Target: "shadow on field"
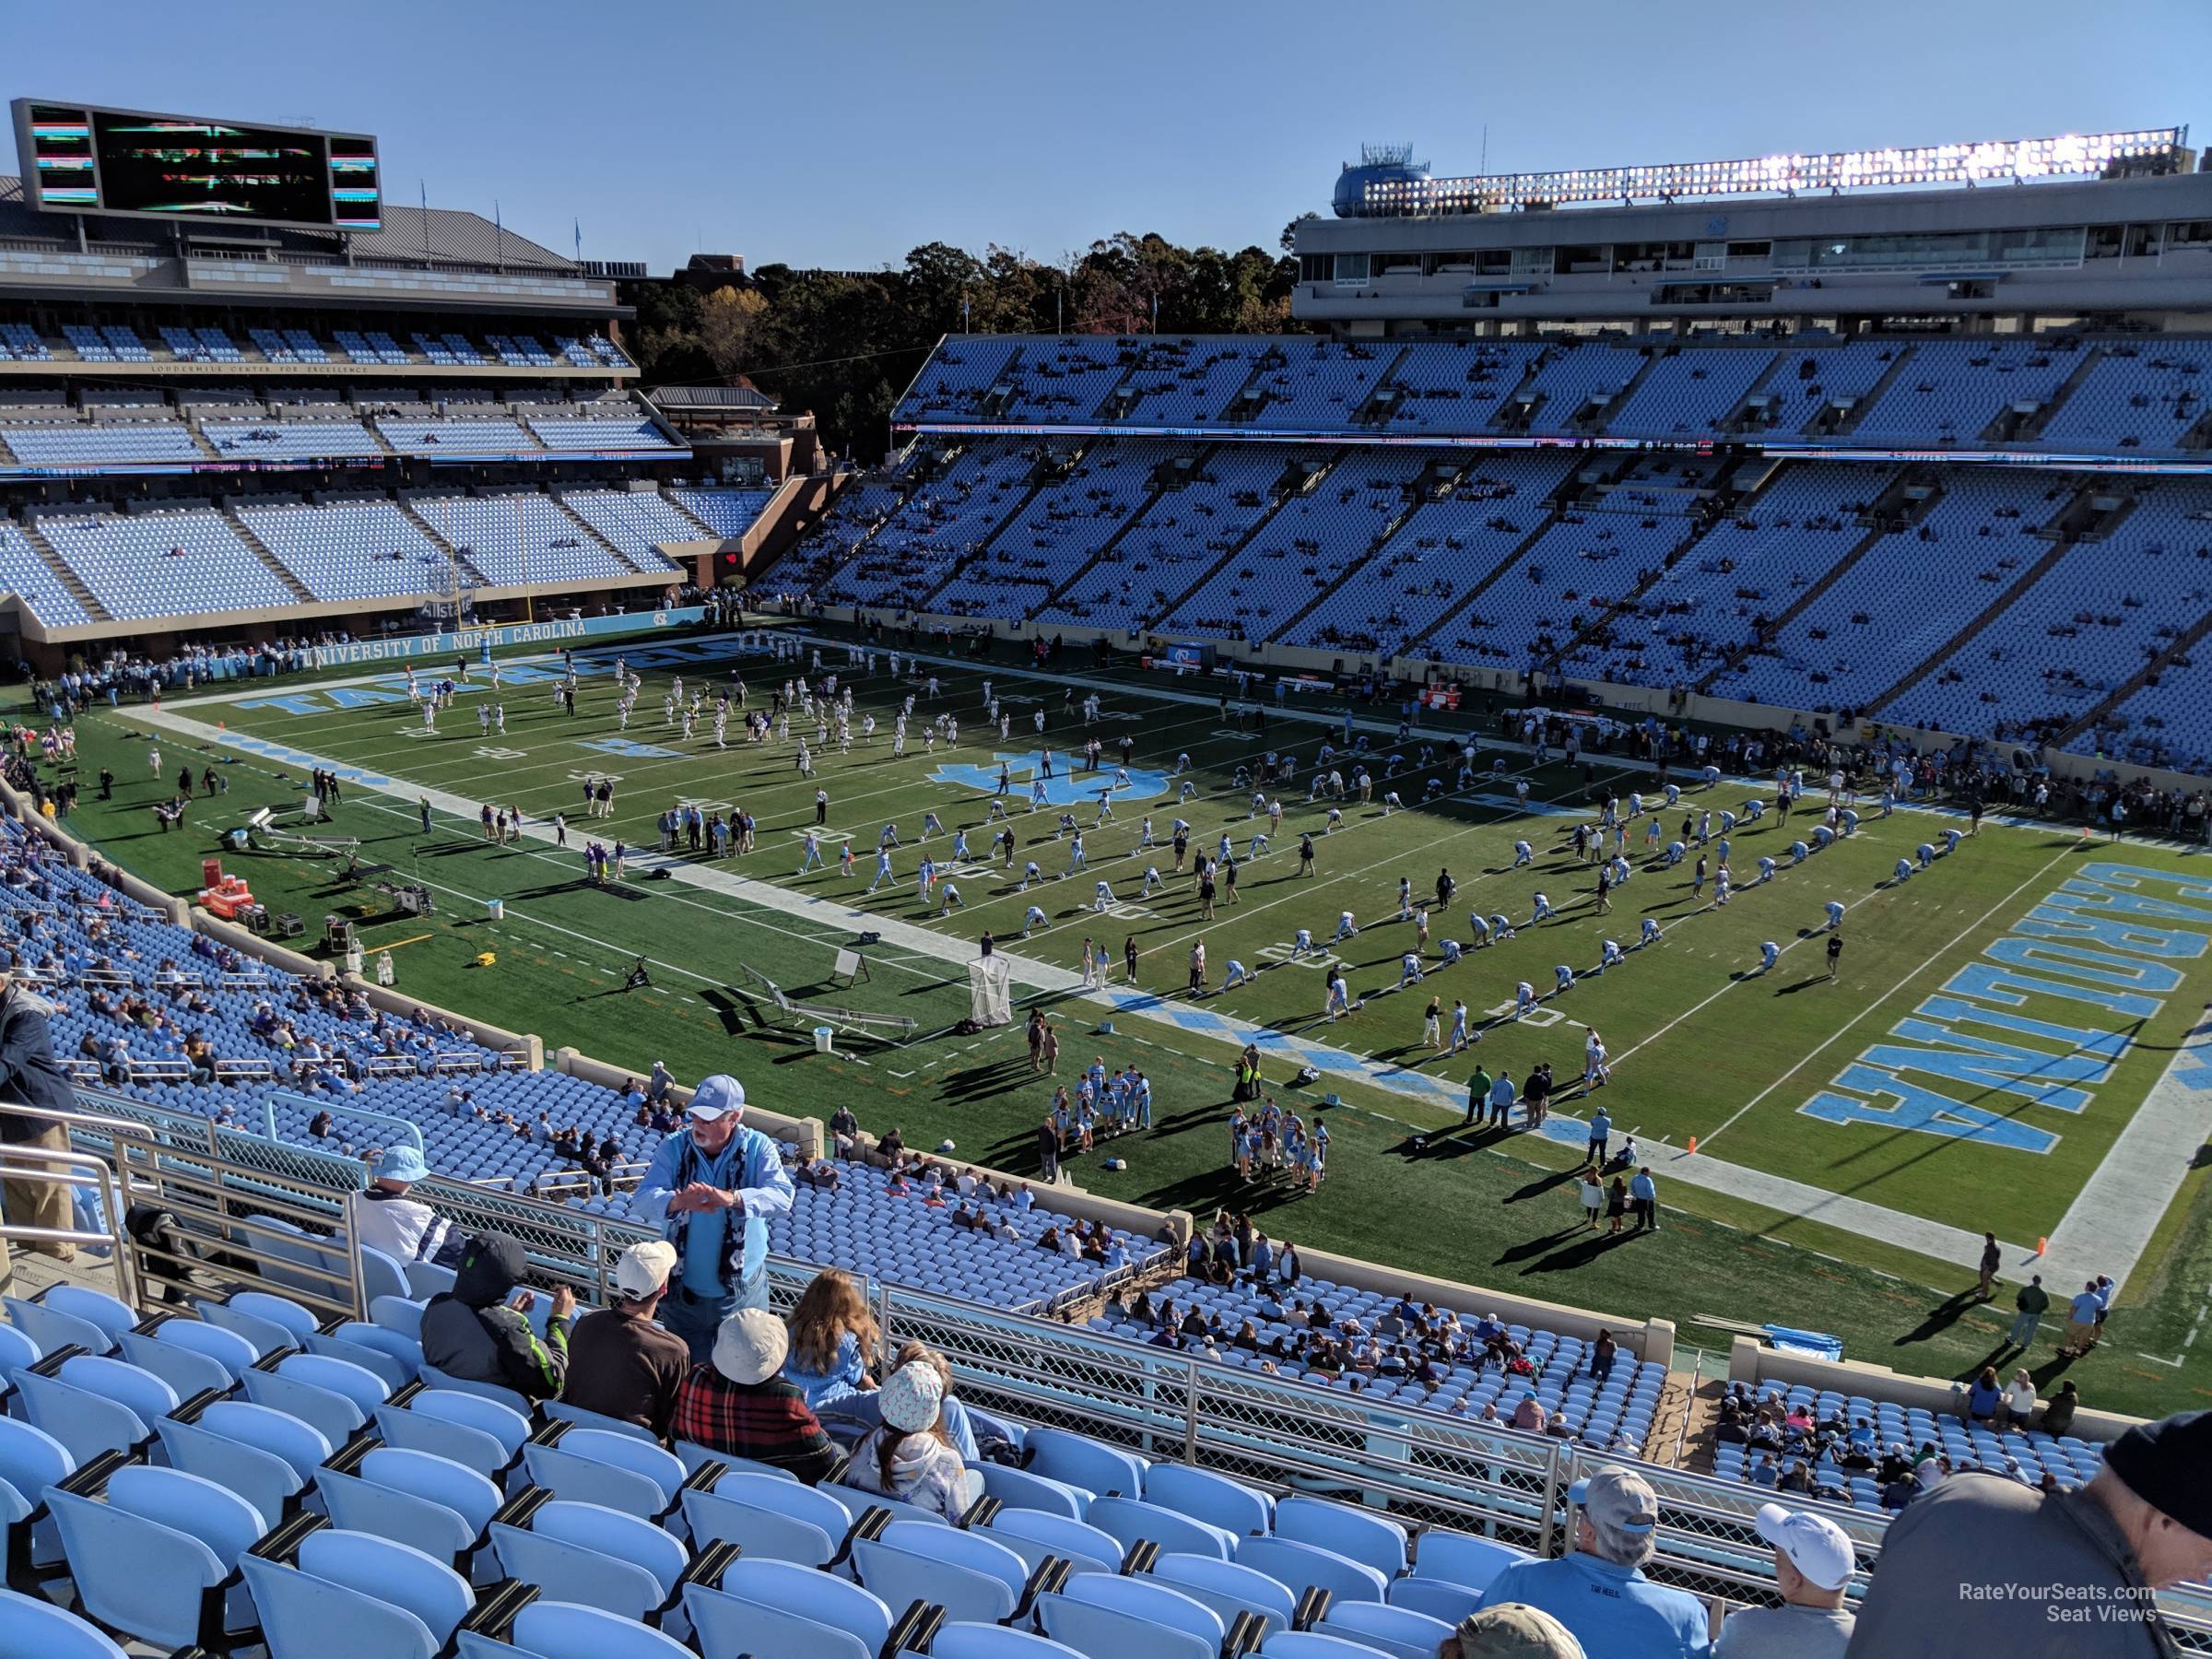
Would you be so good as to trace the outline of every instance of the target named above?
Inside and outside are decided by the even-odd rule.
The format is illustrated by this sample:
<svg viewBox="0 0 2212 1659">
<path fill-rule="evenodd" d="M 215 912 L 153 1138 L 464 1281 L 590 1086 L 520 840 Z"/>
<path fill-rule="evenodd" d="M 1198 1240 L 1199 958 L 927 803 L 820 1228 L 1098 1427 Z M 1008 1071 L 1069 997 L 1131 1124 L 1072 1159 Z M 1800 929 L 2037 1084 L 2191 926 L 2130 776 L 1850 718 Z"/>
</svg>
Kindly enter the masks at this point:
<svg viewBox="0 0 2212 1659">
<path fill-rule="evenodd" d="M 1929 1310 L 1916 1325 L 1895 1339 L 1893 1346 L 1901 1347 L 1930 1339 L 1950 1327 L 1971 1310 L 1986 1305 L 1975 1290 L 1970 1287 L 1951 1296 Z"/>
<path fill-rule="evenodd" d="M 1638 1236 L 1632 1230 L 1616 1234 L 1594 1233 L 1582 1222 L 1546 1236 L 1509 1249 L 1499 1256 L 1495 1265 L 1501 1266 L 1526 1260 L 1529 1264 L 1522 1268 L 1523 1276 L 1581 1269 Z"/>
</svg>

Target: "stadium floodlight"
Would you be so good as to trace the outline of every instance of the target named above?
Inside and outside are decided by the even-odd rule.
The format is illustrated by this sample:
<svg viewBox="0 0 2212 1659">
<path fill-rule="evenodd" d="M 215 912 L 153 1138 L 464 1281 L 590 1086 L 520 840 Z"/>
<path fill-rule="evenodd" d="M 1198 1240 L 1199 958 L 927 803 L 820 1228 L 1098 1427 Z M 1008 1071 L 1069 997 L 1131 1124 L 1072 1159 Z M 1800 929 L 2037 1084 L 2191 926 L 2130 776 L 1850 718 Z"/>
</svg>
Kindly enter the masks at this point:
<svg viewBox="0 0 2212 1659">
<path fill-rule="evenodd" d="M 2178 169 L 2188 128 L 2176 127 L 1805 155 L 1781 154 L 1743 159 L 1452 178 L 1395 178 L 1368 182 L 1356 212 L 1367 216 L 1477 213 L 1528 204 L 1559 206 L 1651 199 L 1882 188 L 2092 177 L 2121 162 L 2147 172 Z"/>
</svg>

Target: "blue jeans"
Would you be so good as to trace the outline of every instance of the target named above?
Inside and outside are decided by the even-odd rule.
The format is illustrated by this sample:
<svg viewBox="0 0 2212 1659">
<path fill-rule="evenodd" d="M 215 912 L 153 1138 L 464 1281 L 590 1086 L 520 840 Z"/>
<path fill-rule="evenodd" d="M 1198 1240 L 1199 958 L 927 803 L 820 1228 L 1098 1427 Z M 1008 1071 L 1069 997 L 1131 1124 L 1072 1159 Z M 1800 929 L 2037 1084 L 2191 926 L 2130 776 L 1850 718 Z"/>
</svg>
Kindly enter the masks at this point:
<svg viewBox="0 0 2212 1659">
<path fill-rule="evenodd" d="M 725 1290 L 721 1297 L 702 1297 L 678 1283 L 664 1299 L 658 1312 L 658 1323 L 686 1342 L 694 1363 L 711 1363 L 715 1337 L 723 1322 L 732 1313 L 747 1308 L 767 1308 L 769 1301 L 765 1273 L 747 1283 Z"/>
</svg>

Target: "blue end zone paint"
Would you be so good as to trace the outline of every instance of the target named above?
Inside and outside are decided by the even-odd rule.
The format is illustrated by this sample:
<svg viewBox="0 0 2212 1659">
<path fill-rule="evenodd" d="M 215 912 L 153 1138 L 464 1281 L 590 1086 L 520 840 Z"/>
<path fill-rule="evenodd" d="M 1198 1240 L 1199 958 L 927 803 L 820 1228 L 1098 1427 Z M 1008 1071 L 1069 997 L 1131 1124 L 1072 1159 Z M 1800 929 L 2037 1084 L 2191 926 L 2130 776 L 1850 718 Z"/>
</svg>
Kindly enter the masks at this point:
<svg viewBox="0 0 2212 1659">
<path fill-rule="evenodd" d="M 577 747 L 633 759 L 666 759 L 682 758 L 679 751 L 623 737 L 616 737 L 579 740 Z"/>
<path fill-rule="evenodd" d="M 1110 789 L 1116 802 L 1142 802 L 1163 796 L 1170 789 L 1166 773 L 1131 767 L 1126 786 L 1114 783 L 1115 772 L 1111 770 L 1077 773 L 1061 769 L 1043 782 L 1046 802 L 1058 807 L 1096 803 L 1101 793 Z M 927 781 L 991 794 L 996 791 L 1001 765 L 1019 788 L 1009 792 L 1009 800 L 1018 805 L 1027 804 L 1042 770 L 1041 751 L 1009 753 L 994 751 L 986 761 L 970 762 L 941 761 Z"/>
<path fill-rule="evenodd" d="M 230 732 L 225 735 L 229 746 L 257 756 L 310 771 L 319 768 L 333 773 L 342 782 L 374 788 L 390 787 L 394 782 L 389 776 L 368 769 L 341 762 L 331 762 L 311 753 L 264 739 Z"/>
</svg>

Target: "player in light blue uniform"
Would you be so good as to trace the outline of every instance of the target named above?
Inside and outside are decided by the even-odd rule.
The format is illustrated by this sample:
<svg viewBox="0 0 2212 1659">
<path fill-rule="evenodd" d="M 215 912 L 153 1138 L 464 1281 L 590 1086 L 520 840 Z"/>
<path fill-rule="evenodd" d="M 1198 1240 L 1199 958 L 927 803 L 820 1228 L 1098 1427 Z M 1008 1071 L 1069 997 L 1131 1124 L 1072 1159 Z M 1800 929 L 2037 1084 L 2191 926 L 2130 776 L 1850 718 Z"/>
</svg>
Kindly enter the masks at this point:
<svg viewBox="0 0 2212 1659">
<path fill-rule="evenodd" d="M 1517 934 L 1509 918 L 1502 913 L 1492 913 L 1488 920 L 1488 929 L 1491 935 L 1500 942 L 1514 938 Z"/>
<path fill-rule="evenodd" d="M 1517 840 L 1514 843 L 1514 858 L 1512 867 L 1517 868 L 1525 866 L 1533 863 L 1534 851 L 1530 842 L 1524 840 Z"/>
<path fill-rule="evenodd" d="M 1624 952 L 1618 942 L 1610 938 L 1601 940 L 1601 960 L 1598 971 L 1625 960 Z"/>
<path fill-rule="evenodd" d="M 1575 982 L 1573 971 L 1568 965 L 1562 964 L 1555 967 L 1555 993 L 1562 993 L 1572 988 Z"/>
<path fill-rule="evenodd" d="M 1408 984 L 1420 983 L 1423 979 L 1421 959 L 1418 953 L 1406 952 L 1402 956 L 1399 989 L 1404 990 Z"/>
<path fill-rule="evenodd" d="M 1021 937 L 1027 939 L 1033 928 L 1048 925 L 1048 919 L 1045 912 L 1041 908 L 1032 904 L 1027 908 Z"/>
<path fill-rule="evenodd" d="M 1659 924 L 1655 919 L 1647 916 L 1641 920 L 1639 946 L 1646 946 L 1658 942 L 1663 936 L 1663 931 Z"/>
<path fill-rule="evenodd" d="M 1461 959 L 1463 953 L 1462 947 L 1456 939 L 1445 938 L 1439 943 L 1443 966 L 1450 966 L 1457 963 Z"/>
<path fill-rule="evenodd" d="M 875 876 L 865 892 L 872 894 L 883 883 L 894 880 L 892 870 L 890 853 L 887 848 L 878 851 Z"/>
<path fill-rule="evenodd" d="M 1115 902 L 1109 880 L 1101 878 L 1094 883 L 1094 913 L 1103 913 L 1112 903 Z"/>
<path fill-rule="evenodd" d="M 1809 850 L 1802 840 L 1792 841 L 1790 848 L 1792 865 L 1801 865 L 1809 854 Z"/>
<path fill-rule="evenodd" d="M 1470 911 L 1468 919 L 1473 935 L 1472 943 L 1477 947 L 1488 946 L 1491 941 L 1491 929 L 1489 922 L 1479 912 Z"/>
<path fill-rule="evenodd" d="M 1078 830 L 1070 843 L 1070 855 L 1067 868 L 1064 875 L 1070 876 L 1084 868 L 1086 860 L 1085 849 L 1081 834 Z"/>
<path fill-rule="evenodd" d="M 1826 926 L 1829 931 L 1840 928 L 1845 912 L 1845 906 L 1842 902 L 1831 900 L 1826 903 L 1825 910 L 1827 918 Z"/>
<path fill-rule="evenodd" d="M 1924 870 L 1931 867 L 1936 856 L 1935 849 L 1931 844 L 1924 842 L 1919 844 L 1914 853 L 1920 867 Z"/>
<path fill-rule="evenodd" d="M 1762 885 L 1771 880 L 1775 875 L 1776 867 L 1775 860 L 1771 856 L 1761 855 L 1758 861 L 1759 883 Z"/>
<path fill-rule="evenodd" d="M 1342 943 L 1356 936 L 1359 931 L 1352 912 L 1348 910 L 1340 913 L 1339 924 L 1333 943 Z"/>
<path fill-rule="evenodd" d="M 1771 971 L 1777 965 L 1781 949 L 1773 940 L 1762 941 L 1759 947 L 1761 956 L 1761 972 Z"/>
<path fill-rule="evenodd" d="M 1309 929 L 1300 928 L 1296 931 L 1290 948 L 1290 955 L 1292 959 L 1310 954 L 1318 954 Z"/>
<path fill-rule="evenodd" d="M 955 832 L 951 854 L 954 859 L 966 861 L 971 857 L 967 839 L 966 830 L 962 828 Z"/>
<path fill-rule="evenodd" d="M 1517 982 L 1515 992 L 1515 1018 L 1519 1018 L 1533 1010 L 1536 1005 L 1536 997 L 1533 987 L 1527 981 Z"/>
<path fill-rule="evenodd" d="M 1909 879 L 1914 870 L 1911 861 L 1900 856 L 1894 865 L 1893 880 L 1898 883 L 1901 883 Z"/>
<path fill-rule="evenodd" d="M 1541 891 L 1537 891 L 1533 894 L 1532 904 L 1532 924 L 1542 922 L 1552 917 L 1553 910 L 1547 895 Z"/>
<path fill-rule="evenodd" d="M 796 874 L 803 876 L 811 868 L 824 867 L 824 862 L 821 856 L 818 839 L 816 833 L 810 830 L 806 834 L 803 843 L 802 862 Z"/>
</svg>

